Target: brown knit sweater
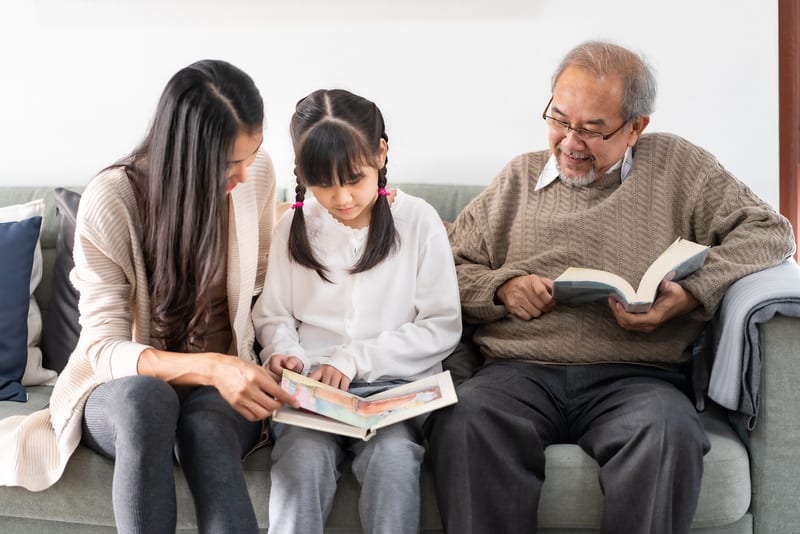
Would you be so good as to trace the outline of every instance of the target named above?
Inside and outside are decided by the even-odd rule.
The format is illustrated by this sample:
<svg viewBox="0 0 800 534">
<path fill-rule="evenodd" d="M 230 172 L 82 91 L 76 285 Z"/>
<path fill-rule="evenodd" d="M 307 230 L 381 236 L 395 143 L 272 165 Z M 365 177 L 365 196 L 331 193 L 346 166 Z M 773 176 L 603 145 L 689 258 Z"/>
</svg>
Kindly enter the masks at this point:
<svg viewBox="0 0 800 534">
<path fill-rule="evenodd" d="M 789 223 L 723 168 L 711 154 L 681 138 L 667 134 L 644 135 L 634 149 L 634 164 L 624 184 L 620 184 L 619 171 L 608 174 L 587 187 L 571 187 L 557 181 L 538 191 L 534 190 L 540 173 L 550 155 L 548 151 L 524 154 L 509 162 L 485 192 L 468 205 L 448 231 L 455 257 L 465 321 L 479 324 L 474 337 L 487 359 L 515 359 L 559 363 L 625 362 L 672 364 L 688 360 L 688 347 L 698 336 L 705 321 L 712 316 L 728 287 L 742 276 L 775 265 L 792 254 L 795 246 Z M 606 303 L 560 306 L 536 319 L 525 321 L 509 315 L 504 307 L 494 303 L 495 290 L 507 279 L 532 273 L 553 279 L 569 266 L 603 269 L 619 274 L 635 287 L 649 265 L 678 236 L 713 246 L 702 269 L 680 283 L 701 302 L 699 310 L 673 319 L 650 334 L 630 332 L 619 327 Z"/>
</svg>

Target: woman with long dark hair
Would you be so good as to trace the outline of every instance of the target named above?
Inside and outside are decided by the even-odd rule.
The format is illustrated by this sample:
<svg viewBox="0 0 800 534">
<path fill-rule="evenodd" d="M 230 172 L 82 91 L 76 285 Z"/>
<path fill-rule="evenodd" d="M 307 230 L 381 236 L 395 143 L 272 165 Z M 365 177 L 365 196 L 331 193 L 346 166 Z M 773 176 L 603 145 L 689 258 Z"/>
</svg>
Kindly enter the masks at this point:
<svg viewBox="0 0 800 534">
<path fill-rule="evenodd" d="M 241 458 L 260 441 L 263 421 L 283 402 L 291 401 L 265 369 L 256 363 L 250 308 L 252 299 L 262 288 L 275 211 L 275 183 L 271 160 L 262 149 L 263 103 L 251 77 L 225 61 L 204 60 L 176 72 L 162 94 L 148 135 L 129 156 L 105 169 L 89 183 L 82 197 L 76 226 L 72 280 L 80 293 L 81 337 L 55 388 L 48 408 L 16 423 L 2 463 L 22 466 L 0 474 L 0 483 L 41 490 L 56 482 L 79 441 L 115 461 L 113 496 L 114 513 L 119 532 L 175 532 L 176 504 L 173 459 L 181 465 L 195 501 L 200 532 L 257 532 L 258 528 L 245 483 Z"/>
</svg>

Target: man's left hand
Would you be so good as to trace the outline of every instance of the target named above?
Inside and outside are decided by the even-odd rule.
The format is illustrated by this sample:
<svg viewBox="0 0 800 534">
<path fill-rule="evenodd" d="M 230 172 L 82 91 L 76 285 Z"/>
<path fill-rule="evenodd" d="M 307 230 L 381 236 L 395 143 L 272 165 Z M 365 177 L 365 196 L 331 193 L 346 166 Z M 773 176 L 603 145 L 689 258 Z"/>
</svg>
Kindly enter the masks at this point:
<svg viewBox="0 0 800 534">
<path fill-rule="evenodd" d="M 661 282 L 658 296 L 650 310 L 645 313 L 630 313 L 625 311 L 623 305 L 614 299 L 609 297 L 609 305 L 619 325 L 626 330 L 650 333 L 654 331 L 661 325 L 674 317 L 688 313 L 699 306 L 698 300 L 678 283 L 665 280 Z"/>
</svg>

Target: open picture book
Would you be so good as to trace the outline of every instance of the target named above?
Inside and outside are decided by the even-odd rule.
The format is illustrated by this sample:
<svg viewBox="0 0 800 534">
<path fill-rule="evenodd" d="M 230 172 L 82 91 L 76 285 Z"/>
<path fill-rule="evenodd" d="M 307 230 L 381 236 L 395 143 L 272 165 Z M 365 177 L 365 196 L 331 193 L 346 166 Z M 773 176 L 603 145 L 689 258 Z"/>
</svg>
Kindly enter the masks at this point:
<svg viewBox="0 0 800 534">
<path fill-rule="evenodd" d="M 605 300 L 610 296 L 622 303 L 628 312 L 639 313 L 649 311 L 656 297 L 661 280 L 679 280 L 695 272 L 702 266 L 709 251 L 709 247 L 679 237 L 652 263 L 640 280 L 638 289 L 634 289 L 625 279 L 611 272 L 594 269 L 570 267 L 553 281 L 553 297 L 557 303 L 570 304 L 579 304 Z"/>
<path fill-rule="evenodd" d="M 273 412 L 273 421 L 368 440 L 381 428 L 456 403 L 457 399 L 450 372 L 446 371 L 364 397 L 357 396 L 288 370 L 284 370 L 280 386 L 299 400 L 300 410 L 286 405 Z"/>
</svg>

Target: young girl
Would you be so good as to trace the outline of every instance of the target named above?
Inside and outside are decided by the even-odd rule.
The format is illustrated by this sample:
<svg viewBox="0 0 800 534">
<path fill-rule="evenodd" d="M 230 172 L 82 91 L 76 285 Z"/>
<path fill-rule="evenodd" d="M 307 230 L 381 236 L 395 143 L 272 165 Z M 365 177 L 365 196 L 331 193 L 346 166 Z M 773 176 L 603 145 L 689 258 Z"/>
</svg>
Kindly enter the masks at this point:
<svg viewBox="0 0 800 534">
<path fill-rule="evenodd" d="M 461 331 L 460 303 L 452 254 L 443 225 L 435 210 L 421 199 L 386 189 L 387 138 L 382 115 L 373 102 L 343 90 L 318 90 L 300 101 L 291 122 L 297 175 L 296 202 L 278 224 L 272 242 L 264 294 L 257 300 L 253 313 L 257 338 L 263 347 L 262 360 L 277 379 L 284 368 L 302 372 L 329 385 L 363 395 L 441 371 L 441 362 L 458 343 Z M 362 525 L 366 532 L 417 533 L 419 518 L 419 467 L 424 454 L 420 418 L 381 429 L 369 442 L 276 423 L 269 509 L 270 533 L 321 533 L 333 501 L 340 466 L 347 451 L 353 455 L 352 469 L 362 488 L 359 507 Z M 309 189 L 314 199 L 305 198 Z"/>
</svg>

